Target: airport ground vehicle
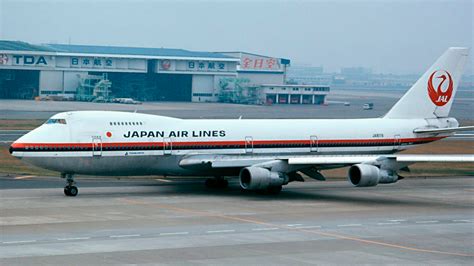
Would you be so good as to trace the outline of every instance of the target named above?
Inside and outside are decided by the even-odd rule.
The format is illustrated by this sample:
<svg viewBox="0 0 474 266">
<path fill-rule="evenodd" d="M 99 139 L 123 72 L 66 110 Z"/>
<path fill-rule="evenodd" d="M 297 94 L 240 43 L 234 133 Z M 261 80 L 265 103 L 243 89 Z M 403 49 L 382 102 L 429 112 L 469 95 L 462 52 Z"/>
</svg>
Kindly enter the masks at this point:
<svg viewBox="0 0 474 266">
<path fill-rule="evenodd" d="M 372 103 L 367 103 L 363 105 L 363 109 L 366 110 L 372 110 L 374 108 L 374 104 Z"/>
</svg>

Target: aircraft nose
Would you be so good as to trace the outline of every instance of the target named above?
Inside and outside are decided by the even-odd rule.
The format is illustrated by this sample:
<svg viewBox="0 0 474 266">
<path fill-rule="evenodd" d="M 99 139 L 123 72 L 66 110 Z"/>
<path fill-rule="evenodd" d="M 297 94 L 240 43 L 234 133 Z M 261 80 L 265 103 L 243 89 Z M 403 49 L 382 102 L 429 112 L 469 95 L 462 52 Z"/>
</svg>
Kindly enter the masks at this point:
<svg viewBox="0 0 474 266">
<path fill-rule="evenodd" d="M 19 151 L 21 144 L 18 143 L 18 141 L 16 141 L 12 143 L 9 148 L 9 153 L 14 156 L 15 156 L 14 152 Z"/>
</svg>

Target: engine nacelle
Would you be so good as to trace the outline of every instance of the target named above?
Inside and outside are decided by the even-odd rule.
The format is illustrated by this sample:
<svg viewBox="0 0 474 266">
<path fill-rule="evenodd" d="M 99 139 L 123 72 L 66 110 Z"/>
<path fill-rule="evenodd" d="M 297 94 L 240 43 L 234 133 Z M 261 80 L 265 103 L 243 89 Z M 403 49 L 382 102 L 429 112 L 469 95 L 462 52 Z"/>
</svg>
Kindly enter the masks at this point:
<svg viewBox="0 0 474 266">
<path fill-rule="evenodd" d="M 397 182 L 398 178 L 396 171 L 386 170 L 382 170 L 377 167 L 373 165 L 367 164 L 357 164 L 350 167 L 348 173 L 348 179 L 354 186 L 358 187 L 362 187 L 375 186 L 380 183 L 384 184 Z"/>
<path fill-rule="evenodd" d="M 243 189 L 248 190 L 260 190 L 275 186 L 279 186 L 284 185 L 288 183 L 288 178 L 286 174 L 277 172 L 273 172 L 265 168 L 259 167 L 245 167 L 240 172 L 240 184 Z"/>
</svg>

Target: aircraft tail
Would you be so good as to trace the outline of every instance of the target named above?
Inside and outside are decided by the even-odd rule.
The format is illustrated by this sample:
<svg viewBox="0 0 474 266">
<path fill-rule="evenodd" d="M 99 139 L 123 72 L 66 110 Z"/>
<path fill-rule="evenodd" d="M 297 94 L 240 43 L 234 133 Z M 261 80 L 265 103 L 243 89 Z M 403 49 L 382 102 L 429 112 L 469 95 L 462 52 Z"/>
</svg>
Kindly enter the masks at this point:
<svg viewBox="0 0 474 266">
<path fill-rule="evenodd" d="M 384 117 L 389 119 L 398 118 L 435 118 L 448 117 L 464 67 L 469 52 L 468 48 L 451 47 L 441 56 L 405 94 L 392 108 Z"/>
</svg>

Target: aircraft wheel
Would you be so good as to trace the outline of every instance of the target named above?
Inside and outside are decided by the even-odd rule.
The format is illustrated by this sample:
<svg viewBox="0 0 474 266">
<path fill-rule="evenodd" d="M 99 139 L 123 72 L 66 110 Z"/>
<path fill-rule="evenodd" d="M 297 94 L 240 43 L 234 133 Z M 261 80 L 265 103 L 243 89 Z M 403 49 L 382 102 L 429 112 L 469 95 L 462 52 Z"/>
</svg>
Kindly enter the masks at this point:
<svg viewBox="0 0 474 266">
<path fill-rule="evenodd" d="M 71 196 L 73 197 L 77 195 L 78 193 L 78 188 L 75 186 L 66 186 L 64 189 L 64 194 L 67 196 Z"/>
<path fill-rule="evenodd" d="M 73 197 L 77 196 L 78 192 L 78 188 L 76 186 L 72 186 L 70 187 L 69 188 L 69 196 L 73 196 Z"/>
<path fill-rule="evenodd" d="M 70 196 L 69 187 L 64 187 L 64 193 L 66 196 Z"/>
</svg>

